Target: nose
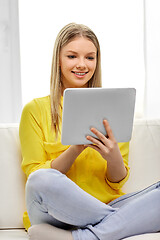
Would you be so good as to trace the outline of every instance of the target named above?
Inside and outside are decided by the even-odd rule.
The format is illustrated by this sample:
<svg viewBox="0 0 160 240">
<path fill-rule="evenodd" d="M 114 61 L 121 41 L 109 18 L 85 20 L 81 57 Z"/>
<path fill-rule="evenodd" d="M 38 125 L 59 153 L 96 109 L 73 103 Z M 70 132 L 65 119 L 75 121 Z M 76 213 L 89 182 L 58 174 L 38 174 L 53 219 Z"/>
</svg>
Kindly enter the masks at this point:
<svg viewBox="0 0 160 240">
<path fill-rule="evenodd" d="M 76 69 L 85 69 L 86 67 L 85 59 L 81 58 L 80 58 L 78 62 L 76 67 L 78 68 Z"/>
</svg>

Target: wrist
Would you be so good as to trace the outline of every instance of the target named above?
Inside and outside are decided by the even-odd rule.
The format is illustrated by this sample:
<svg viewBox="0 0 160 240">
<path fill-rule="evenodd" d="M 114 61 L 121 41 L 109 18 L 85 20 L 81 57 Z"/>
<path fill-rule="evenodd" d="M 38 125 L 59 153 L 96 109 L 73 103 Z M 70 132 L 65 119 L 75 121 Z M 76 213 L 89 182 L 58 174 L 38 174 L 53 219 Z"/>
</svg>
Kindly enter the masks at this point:
<svg viewBox="0 0 160 240">
<path fill-rule="evenodd" d="M 71 145 L 70 147 L 73 151 L 75 155 L 79 155 L 84 149 L 83 145 Z"/>
</svg>

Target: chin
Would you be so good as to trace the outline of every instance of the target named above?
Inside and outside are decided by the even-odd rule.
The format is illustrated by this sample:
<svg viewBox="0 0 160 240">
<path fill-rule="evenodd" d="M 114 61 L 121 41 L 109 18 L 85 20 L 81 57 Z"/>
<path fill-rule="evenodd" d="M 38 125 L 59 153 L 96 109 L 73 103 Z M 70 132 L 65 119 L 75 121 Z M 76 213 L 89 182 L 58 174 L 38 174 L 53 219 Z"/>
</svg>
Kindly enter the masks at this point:
<svg viewBox="0 0 160 240">
<path fill-rule="evenodd" d="M 83 80 L 77 80 L 79 81 L 74 84 L 75 86 L 75 87 L 79 88 L 83 88 L 88 87 L 89 82 L 88 84 L 89 81 L 85 82 L 87 81 L 83 82 L 81 81 Z"/>
</svg>

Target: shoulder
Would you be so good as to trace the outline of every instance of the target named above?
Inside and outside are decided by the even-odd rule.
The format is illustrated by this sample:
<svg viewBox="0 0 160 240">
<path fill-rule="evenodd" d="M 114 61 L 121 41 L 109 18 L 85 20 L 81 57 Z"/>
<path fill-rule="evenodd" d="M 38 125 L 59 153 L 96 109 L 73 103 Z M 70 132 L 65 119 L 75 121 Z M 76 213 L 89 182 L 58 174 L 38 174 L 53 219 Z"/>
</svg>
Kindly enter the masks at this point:
<svg viewBox="0 0 160 240">
<path fill-rule="evenodd" d="M 50 105 L 50 95 L 47 96 L 39 98 L 36 98 L 32 100 L 35 104 L 37 104 L 41 106 L 46 105 L 46 107 L 49 103 Z"/>
<path fill-rule="evenodd" d="M 36 98 L 29 102 L 25 105 L 22 111 L 21 118 L 21 122 L 26 122 L 30 121 L 35 122 L 35 121 L 39 124 L 40 124 L 42 115 L 46 114 L 46 112 L 50 113 L 50 96 L 44 96 L 46 97 Z"/>
<path fill-rule="evenodd" d="M 36 98 L 26 104 L 23 109 L 22 113 L 24 114 L 28 114 L 37 113 L 37 114 L 41 112 L 41 109 L 45 108 L 49 108 L 50 106 L 50 96 L 44 96 L 46 97 Z"/>
</svg>

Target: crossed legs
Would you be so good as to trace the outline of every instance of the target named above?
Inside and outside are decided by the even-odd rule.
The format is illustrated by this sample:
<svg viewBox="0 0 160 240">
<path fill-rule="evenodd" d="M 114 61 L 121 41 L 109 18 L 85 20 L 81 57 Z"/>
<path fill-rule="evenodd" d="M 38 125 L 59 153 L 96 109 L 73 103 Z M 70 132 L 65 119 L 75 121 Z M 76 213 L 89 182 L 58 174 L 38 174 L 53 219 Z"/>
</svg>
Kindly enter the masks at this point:
<svg viewBox="0 0 160 240">
<path fill-rule="evenodd" d="M 101 202 L 84 191 L 80 188 L 63 174 L 56 170 L 52 169 L 41 169 L 31 174 L 26 185 L 26 197 L 27 209 L 29 216 L 32 225 L 44 223 L 48 223 L 53 226 L 65 229 L 72 229 L 72 235 L 74 240 L 117 240 L 125 237 L 142 233 L 153 232 L 160 230 L 160 184 L 158 183 L 142 191 L 131 194 L 127 194 L 119 198 L 107 205 Z"/>
</svg>

